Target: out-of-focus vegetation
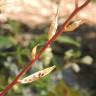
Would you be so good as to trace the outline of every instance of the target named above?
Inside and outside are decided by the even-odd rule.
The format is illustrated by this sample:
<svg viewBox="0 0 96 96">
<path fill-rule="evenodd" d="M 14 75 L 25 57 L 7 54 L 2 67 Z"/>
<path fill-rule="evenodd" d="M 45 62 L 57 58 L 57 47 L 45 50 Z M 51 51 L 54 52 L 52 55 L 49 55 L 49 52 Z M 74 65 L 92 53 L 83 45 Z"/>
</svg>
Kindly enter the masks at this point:
<svg viewBox="0 0 96 96">
<path fill-rule="evenodd" d="M 43 53 L 39 60 L 35 62 L 31 69 L 27 72 L 26 76 L 33 73 L 43 69 L 49 66 L 56 65 L 56 69 L 50 74 L 42 79 L 39 80 L 29 84 L 21 85 L 17 84 L 5 95 L 8 96 L 92 96 L 90 95 L 95 96 L 96 94 L 96 82 L 95 84 L 96 78 L 96 59 L 95 61 L 96 55 L 96 43 L 95 45 L 96 39 L 96 26 L 93 22 L 91 25 L 87 24 L 82 25 L 77 29 L 73 32 L 64 33 L 54 42 L 50 48 Z M 30 62 L 31 58 L 31 52 L 32 48 L 38 44 L 39 44 L 38 50 L 45 44 L 48 39 L 48 25 L 46 21 L 46 26 L 42 24 L 43 25 L 32 26 L 32 28 L 25 24 L 25 21 L 23 25 L 21 22 L 8 18 L 10 19 L 5 22 L 1 22 L 0 25 L 0 91 L 2 91 L 5 87 L 7 85 L 13 80 L 20 71 L 25 66 Z"/>
</svg>

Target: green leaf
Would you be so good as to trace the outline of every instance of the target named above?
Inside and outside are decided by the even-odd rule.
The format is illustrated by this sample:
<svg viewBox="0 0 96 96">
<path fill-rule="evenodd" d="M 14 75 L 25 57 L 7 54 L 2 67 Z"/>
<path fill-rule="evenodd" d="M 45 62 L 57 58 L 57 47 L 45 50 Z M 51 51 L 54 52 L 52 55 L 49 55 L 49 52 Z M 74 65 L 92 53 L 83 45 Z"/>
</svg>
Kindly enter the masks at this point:
<svg viewBox="0 0 96 96">
<path fill-rule="evenodd" d="M 60 42 L 70 44 L 77 46 L 75 47 L 80 47 L 80 43 L 70 37 L 66 36 L 61 36 L 57 38 L 57 41 Z"/>
<path fill-rule="evenodd" d="M 19 23 L 15 21 L 9 20 L 9 24 L 11 28 L 11 31 L 16 34 L 17 32 L 17 35 L 20 31 L 20 24 Z"/>
<path fill-rule="evenodd" d="M 11 42 L 9 37 L 5 36 L 0 36 L 0 48 L 5 47 L 7 47 L 11 45 Z"/>
</svg>

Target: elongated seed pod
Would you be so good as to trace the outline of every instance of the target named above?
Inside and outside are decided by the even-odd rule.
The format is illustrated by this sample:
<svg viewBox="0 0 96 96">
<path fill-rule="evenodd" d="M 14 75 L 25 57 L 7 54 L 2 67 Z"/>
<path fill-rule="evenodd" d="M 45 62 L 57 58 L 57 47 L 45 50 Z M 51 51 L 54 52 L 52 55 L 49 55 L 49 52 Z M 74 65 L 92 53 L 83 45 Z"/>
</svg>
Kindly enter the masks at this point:
<svg viewBox="0 0 96 96">
<path fill-rule="evenodd" d="M 31 55 L 32 59 L 34 59 L 36 54 L 37 48 L 39 44 L 37 44 L 32 50 Z"/>
<path fill-rule="evenodd" d="M 83 20 L 79 20 L 77 21 L 76 21 L 71 24 L 70 24 L 66 27 L 66 31 L 73 31 L 77 28 L 82 24 L 85 22 Z"/>
<path fill-rule="evenodd" d="M 52 66 L 52 67 L 47 68 L 43 70 L 37 72 L 33 74 L 28 76 L 21 80 L 19 80 L 16 82 L 23 84 L 29 83 L 37 80 L 45 76 L 51 72 L 55 67 L 56 66 Z"/>
<path fill-rule="evenodd" d="M 50 24 L 50 28 L 48 34 L 48 39 L 49 39 L 53 38 L 51 37 L 55 35 L 58 25 L 58 16 L 59 6 L 58 6 L 56 14 L 53 20 L 52 21 L 51 26 Z"/>
</svg>

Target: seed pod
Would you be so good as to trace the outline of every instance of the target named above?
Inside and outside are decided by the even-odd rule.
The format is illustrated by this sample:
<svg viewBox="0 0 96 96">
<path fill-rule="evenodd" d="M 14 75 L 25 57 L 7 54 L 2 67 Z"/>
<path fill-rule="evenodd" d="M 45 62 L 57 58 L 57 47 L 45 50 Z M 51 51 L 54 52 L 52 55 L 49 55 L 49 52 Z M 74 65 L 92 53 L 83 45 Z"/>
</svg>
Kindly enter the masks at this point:
<svg viewBox="0 0 96 96">
<path fill-rule="evenodd" d="M 38 45 L 38 43 L 32 50 L 31 55 L 33 60 L 35 57 L 36 53 Z"/>
<path fill-rule="evenodd" d="M 76 21 L 68 25 L 65 30 L 68 31 L 73 31 L 77 28 L 82 24 L 85 22 L 83 20 L 79 20 L 77 21 Z"/>
<path fill-rule="evenodd" d="M 16 81 L 19 82 L 17 83 L 24 84 L 29 83 L 37 80 L 45 76 L 51 72 L 55 67 L 56 66 L 52 66 L 52 67 L 47 68 L 43 70 L 37 72 L 24 78 L 24 79 Z"/>
<path fill-rule="evenodd" d="M 49 39 L 53 38 L 51 37 L 55 35 L 57 29 L 58 23 L 58 12 L 59 8 L 58 6 L 57 12 L 51 24 L 48 34 L 48 39 Z"/>
</svg>

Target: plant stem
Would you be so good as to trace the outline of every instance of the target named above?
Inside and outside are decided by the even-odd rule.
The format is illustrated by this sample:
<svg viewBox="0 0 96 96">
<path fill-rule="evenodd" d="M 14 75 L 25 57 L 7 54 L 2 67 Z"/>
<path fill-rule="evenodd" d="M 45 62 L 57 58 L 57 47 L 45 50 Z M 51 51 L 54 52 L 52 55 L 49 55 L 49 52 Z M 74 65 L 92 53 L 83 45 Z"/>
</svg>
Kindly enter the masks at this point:
<svg viewBox="0 0 96 96">
<path fill-rule="evenodd" d="M 37 59 L 38 61 L 38 59 L 43 52 L 47 49 L 49 45 L 51 45 L 52 42 L 55 41 L 58 36 L 65 31 L 65 28 L 69 23 L 72 18 L 83 8 L 92 0 L 86 0 L 86 2 L 79 7 L 78 7 L 75 9 L 74 10 L 66 20 L 64 23 L 61 27 L 51 39 L 47 41 L 45 45 L 44 44 L 43 49 L 42 47 L 38 53 L 37 53 L 35 57 L 30 63 L 30 64 L 25 67 L 16 77 L 4 90 L 0 93 L 0 96 L 2 96 L 12 88 L 14 84 L 15 85 L 16 84 L 18 79 L 22 76 L 25 74 L 23 73 L 26 73 L 32 66 L 35 62 Z"/>
</svg>

